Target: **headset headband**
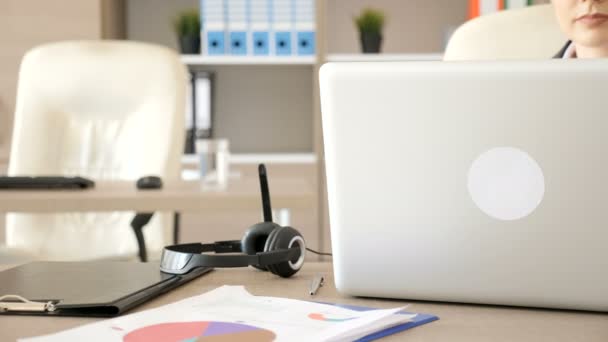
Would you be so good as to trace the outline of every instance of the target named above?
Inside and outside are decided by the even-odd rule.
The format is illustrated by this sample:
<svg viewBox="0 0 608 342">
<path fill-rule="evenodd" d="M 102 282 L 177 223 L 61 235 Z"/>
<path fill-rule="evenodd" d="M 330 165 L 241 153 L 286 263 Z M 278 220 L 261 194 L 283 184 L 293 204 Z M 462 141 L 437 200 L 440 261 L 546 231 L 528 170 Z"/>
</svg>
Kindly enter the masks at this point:
<svg viewBox="0 0 608 342">
<path fill-rule="evenodd" d="M 184 274 L 197 267 L 242 267 L 252 265 L 257 265 L 263 267 L 289 260 L 294 260 L 299 258 L 301 252 L 299 246 L 287 249 L 282 249 L 266 252 L 260 252 L 253 255 L 242 254 L 238 255 L 219 255 L 201 254 L 207 252 L 214 252 L 218 254 L 227 253 L 242 253 L 241 242 L 237 240 L 231 240 L 229 241 L 220 241 L 210 244 L 193 243 L 168 246 L 164 248 L 161 258 L 161 264 L 160 268 L 162 272 L 173 274 Z"/>
</svg>

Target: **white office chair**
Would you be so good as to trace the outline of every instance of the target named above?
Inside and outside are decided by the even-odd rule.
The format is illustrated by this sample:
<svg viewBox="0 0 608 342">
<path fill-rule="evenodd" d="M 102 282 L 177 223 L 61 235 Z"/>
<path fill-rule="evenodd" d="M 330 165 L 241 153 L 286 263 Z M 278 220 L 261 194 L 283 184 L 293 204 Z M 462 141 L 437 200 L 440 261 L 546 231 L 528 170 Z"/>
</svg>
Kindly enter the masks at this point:
<svg viewBox="0 0 608 342">
<path fill-rule="evenodd" d="M 556 20 L 552 5 L 537 5 L 519 9 L 502 11 L 470 20 L 456 30 L 448 43 L 444 56 L 444 60 L 485 60 L 508 59 L 548 59 L 554 56 L 563 46 L 568 41 L 561 31 Z"/>
<path fill-rule="evenodd" d="M 96 180 L 125 180 L 134 181 L 143 175 L 159 175 L 165 182 L 180 178 L 180 157 L 183 151 L 186 71 L 177 54 L 170 49 L 149 44 L 120 41 L 72 41 L 47 44 L 33 49 L 24 56 L 20 69 L 11 153 L 9 163 L 8 175 L 79 175 Z M 9 248 L 28 252 L 38 259 L 53 260 L 81 260 L 107 258 L 134 258 L 138 251 L 135 237 L 130 225 L 134 212 L 103 213 L 8 214 L 6 224 L 6 241 Z M 158 255 L 163 246 L 171 242 L 172 213 L 156 213 L 144 231 L 149 256 Z"/>
</svg>

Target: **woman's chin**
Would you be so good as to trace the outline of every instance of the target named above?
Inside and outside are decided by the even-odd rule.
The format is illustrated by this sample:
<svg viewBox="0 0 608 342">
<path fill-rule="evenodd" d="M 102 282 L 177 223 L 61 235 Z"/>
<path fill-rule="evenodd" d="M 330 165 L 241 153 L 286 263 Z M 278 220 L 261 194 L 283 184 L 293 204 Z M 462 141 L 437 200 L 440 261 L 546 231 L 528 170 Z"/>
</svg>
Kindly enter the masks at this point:
<svg viewBox="0 0 608 342">
<path fill-rule="evenodd" d="M 582 45 L 591 48 L 605 46 L 608 44 L 608 25 L 605 27 L 592 29 L 578 30 L 573 34 L 572 39 L 577 45 Z"/>
</svg>

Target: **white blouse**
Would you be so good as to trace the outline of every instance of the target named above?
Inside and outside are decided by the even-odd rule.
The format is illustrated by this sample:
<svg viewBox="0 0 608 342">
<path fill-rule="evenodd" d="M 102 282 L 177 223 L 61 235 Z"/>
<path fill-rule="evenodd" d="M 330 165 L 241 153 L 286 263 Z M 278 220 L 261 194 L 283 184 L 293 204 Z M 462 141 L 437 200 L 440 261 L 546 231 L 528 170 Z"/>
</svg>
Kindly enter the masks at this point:
<svg viewBox="0 0 608 342">
<path fill-rule="evenodd" d="M 562 57 L 564 59 L 577 58 L 576 53 L 575 45 L 571 42 L 567 47 Z"/>
</svg>

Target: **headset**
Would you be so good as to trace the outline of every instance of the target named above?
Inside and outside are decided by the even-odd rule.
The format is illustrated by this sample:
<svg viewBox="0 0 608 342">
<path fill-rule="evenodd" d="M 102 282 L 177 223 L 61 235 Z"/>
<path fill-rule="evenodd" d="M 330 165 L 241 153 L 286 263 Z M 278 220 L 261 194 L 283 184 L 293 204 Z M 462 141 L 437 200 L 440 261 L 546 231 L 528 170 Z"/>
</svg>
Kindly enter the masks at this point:
<svg viewBox="0 0 608 342">
<path fill-rule="evenodd" d="M 281 226 L 273 222 L 266 168 L 263 163 L 258 166 L 264 222 L 255 224 L 248 229 L 241 240 L 220 241 L 208 244 L 195 243 L 174 245 L 165 247 L 162 253 L 160 268 L 162 272 L 172 274 L 185 274 L 198 267 L 241 267 L 252 266 L 258 269 L 270 272 L 281 277 L 287 278 L 298 272 L 304 263 L 306 248 L 304 238 L 296 229 L 286 226 Z M 231 255 L 220 255 L 225 253 L 239 253 Z"/>
</svg>

